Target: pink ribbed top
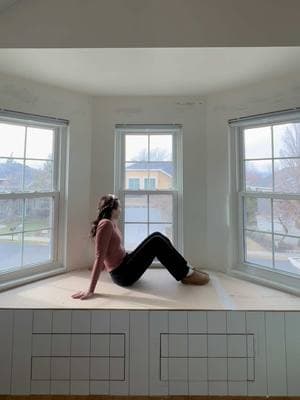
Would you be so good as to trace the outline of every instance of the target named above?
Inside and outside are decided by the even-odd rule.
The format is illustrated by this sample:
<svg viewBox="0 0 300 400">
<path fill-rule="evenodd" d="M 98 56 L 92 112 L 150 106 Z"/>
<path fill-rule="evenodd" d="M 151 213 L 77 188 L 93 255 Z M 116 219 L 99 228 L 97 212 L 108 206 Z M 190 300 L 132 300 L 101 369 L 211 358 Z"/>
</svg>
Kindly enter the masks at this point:
<svg viewBox="0 0 300 400">
<path fill-rule="evenodd" d="M 109 272 L 115 268 L 119 266 L 126 254 L 125 248 L 123 247 L 122 240 L 122 235 L 118 227 L 112 220 L 108 219 L 103 219 L 98 223 L 95 239 L 95 261 L 97 264 L 97 269 L 103 270 L 105 269 Z"/>
</svg>

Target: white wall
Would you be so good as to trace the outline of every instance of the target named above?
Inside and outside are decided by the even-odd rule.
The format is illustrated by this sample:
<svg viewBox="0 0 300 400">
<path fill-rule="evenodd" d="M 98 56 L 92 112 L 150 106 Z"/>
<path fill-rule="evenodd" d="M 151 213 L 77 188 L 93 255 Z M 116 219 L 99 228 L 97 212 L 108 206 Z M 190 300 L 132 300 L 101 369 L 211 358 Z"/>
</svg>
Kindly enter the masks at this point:
<svg viewBox="0 0 300 400">
<path fill-rule="evenodd" d="M 206 210 L 205 201 L 206 194 L 205 181 L 206 174 L 205 169 L 205 159 L 206 155 L 204 118 L 205 106 L 202 98 L 190 97 L 181 97 L 104 97 L 94 98 L 93 111 L 92 168 L 91 189 L 91 218 L 96 217 L 97 199 L 103 194 L 112 192 L 114 188 L 114 126 L 118 123 L 127 123 L 164 124 L 177 123 L 183 125 L 183 173 L 184 209 L 183 213 L 184 239 L 184 254 L 192 264 L 199 265 L 204 261 L 206 227 L 205 214 Z M 176 103 L 190 103 L 190 105 L 180 105 Z"/>
<path fill-rule="evenodd" d="M 66 264 L 68 268 L 85 267 L 88 263 L 88 247 L 90 187 L 91 162 L 90 158 L 91 148 L 91 98 L 74 92 L 68 91 L 22 79 L 0 74 L 0 108 L 68 119 L 70 123 L 70 132 L 67 186 L 67 230 L 66 253 Z"/>
<path fill-rule="evenodd" d="M 207 161 L 206 169 L 207 173 L 206 182 L 206 203 L 207 227 L 206 231 L 207 243 L 207 266 L 214 269 L 225 270 L 232 262 L 231 242 L 232 228 L 229 223 L 229 145 L 228 140 L 229 136 L 227 120 L 232 118 L 292 108 L 300 105 L 300 74 L 279 79 L 262 82 L 235 90 L 214 94 L 207 97 L 206 125 Z"/>
</svg>

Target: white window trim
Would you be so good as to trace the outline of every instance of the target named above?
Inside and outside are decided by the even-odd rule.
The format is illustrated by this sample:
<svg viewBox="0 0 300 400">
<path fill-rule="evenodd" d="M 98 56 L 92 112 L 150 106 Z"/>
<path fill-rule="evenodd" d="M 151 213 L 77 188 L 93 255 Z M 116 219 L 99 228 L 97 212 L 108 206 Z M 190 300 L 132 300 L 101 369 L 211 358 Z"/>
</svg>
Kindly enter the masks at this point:
<svg viewBox="0 0 300 400">
<path fill-rule="evenodd" d="M 28 283 L 48 277 L 66 272 L 66 256 L 65 252 L 66 226 L 66 205 L 64 200 L 66 189 L 65 178 L 66 174 L 67 150 L 69 135 L 68 121 L 59 119 L 15 112 L 0 110 L 0 122 L 5 123 L 30 127 L 41 127 L 47 129 L 55 130 L 54 141 L 54 168 L 53 173 L 54 177 L 54 181 L 57 185 L 52 192 L 43 192 L 43 194 L 54 197 L 54 208 L 57 211 L 53 213 L 54 222 L 53 220 L 53 263 L 43 263 L 18 269 L 19 268 L 12 269 L 6 273 L 0 275 L 0 291 L 15 287 L 23 284 Z M 40 195 L 34 192 L 26 193 L 0 193 L 0 199 L 9 198 L 31 198 L 40 197 Z"/>
<path fill-rule="evenodd" d="M 173 210 L 178 210 L 173 215 L 173 231 L 174 245 L 181 254 L 184 254 L 183 237 L 183 162 L 182 157 L 183 153 L 182 126 L 177 124 L 167 125 L 116 125 L 115 128 L 114 177 L 114 191 L 118 196 L 123 205 L 125 193 L 129 192 L 132 194 L 137 193 L 142 194 L 151 192 L 150 190 L 128 191 L 122 189 L 122 182 L 124 182 L 124 172 L 121 166 L 125 164 L 124 155 L 121 150 L 125 148 L 125 134 L 127 133 L 139 135 L 147 133 L 156 134 L 168 133 L 173 135 L 173 148 L 172 148 L 174 167 L 174 177 L 173 175 L 174 188 L 177 192 L 173 190 L 159 190 L 159 194 L 168 194 L 173 193 Z M 123 237 L 124 237 L 124 223 L 123 214 L 121 214 L 120 221 L 120 226 Z M 152 267 L 161 267 L 161 264 L 153 263 Z M 152 192 L 157 194 L 157 189 Z"/>
<path fill-rule="evenodd" d="M 228 223 L 232 228 L 230 238 L 229 266 L 227 272 L 230 275 L 294 294 L 300 295 L 300 276 L 281 271 L 273 271 L 266 267 L 261 266 L 257 267 L 250 263 L 244 262 L 243 257 L 244 253 L 243 232 L 243 198 L 242 183 L 244 180 L 242 174 L 243 169 L 242 165 L 243 145 L 242 140 L 240 140 L 241 134 L 243 128 L 282 123 L 300 122 L 300 113 L 298 109 L 284 112 L 266 114 L 259 117 L 252 117 L 234 121 L 229 124 L 229 159 L 229 206 Z M 288 194 L 276 194 L 276 198 L 300 199 L 300 195 Z M 267 192 L 262 192 L 259 196 L 267 198 L 273 197 Z M 247 197 L 251 196 L 251 193 L 247 192 Z"/>
</svg>

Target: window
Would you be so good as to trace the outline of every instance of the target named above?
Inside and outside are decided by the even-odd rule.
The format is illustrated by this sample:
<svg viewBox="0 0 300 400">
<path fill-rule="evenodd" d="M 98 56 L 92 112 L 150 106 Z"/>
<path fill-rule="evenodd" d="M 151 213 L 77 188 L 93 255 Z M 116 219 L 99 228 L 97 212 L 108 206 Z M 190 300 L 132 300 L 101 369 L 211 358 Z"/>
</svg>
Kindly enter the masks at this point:
<svg viewBox="0 0 300 400">
<path fill-rule="evenodd" d="M 266 116 L 247 118 L 231 123 L 236 134 L 236 149 L 239 149 L 237 160 L 238 181 L 237 186 L 240 214 L 239 212 L 240 248 L 240 264 L 246 266 L 278 275 L 283 275 L 295 278 L 300 276 L 300 116 L 299 112 L 276 113 Z"/>
<path fill-rule="evenodd" d="M 63 167 L 62 156 L 64 151 L 63 126 L 68 122 L 61 120 L 39 117 L 10 112 L 0 112 L 0 119 L 0 259 L 0 285 L 4 287 L 10 281 L 51 271 L 58 268 L 62 265 L 62 256 L 58 241 L 59 237 L 61 244 L 63 238 L 61 234 L 62 226 L 58 224 L 60 212 L 62 214 L 60 195 L 63 190 Z"/>
<path fill-rule="evenodd" d="M 149 190 L 155 190 L 156 188 L 156 179 L 154 178 L 145 178 L 144 181 L 144 189 Z"/>
<path fill-rule="evenodd" d="M 179 250 L 183 251 L 182 240 L 182 158 L 181 126 L 161 126 L 117 125 L 116 130 L 115 179 L 115 191 L 119 196 L 122 202 L 122 224 L 125 248 L 129 251 L 133 250 L 142 240 L 154 231 L 159 231 L 168 237 Z M 139 187 L 129 178 L 132 174 L 143 181 L 143 187 Z"/>
<path fill-rule="evenodd" d="M 140 179 L 138 178 L 128 178 L 128 188 L 132 190 L 139 190 L 140 188 Z"/>
</svg>

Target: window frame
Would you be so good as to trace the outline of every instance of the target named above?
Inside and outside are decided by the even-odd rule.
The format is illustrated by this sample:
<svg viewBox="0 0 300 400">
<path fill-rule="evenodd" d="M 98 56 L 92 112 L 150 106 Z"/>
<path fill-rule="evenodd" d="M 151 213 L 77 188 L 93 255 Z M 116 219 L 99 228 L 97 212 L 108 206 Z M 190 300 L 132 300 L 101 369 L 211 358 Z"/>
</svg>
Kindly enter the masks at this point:
<svg viewBox="0 0 300 400">
<path fill-rule="evenodd" d="M 231 234 L 229 240 L 231 252 L 229 259 L 229 263 L 228 274 L 238 277 L 298 295 L 300 294 L 300 276 L 280 270 L 276 270 L 263 266 L 256 266 L 248 262 L 244 261 L 245 249 L 244 226 L 244 211 L 243 202 L 245 198 L 254 197 L 277 199 L 294 200 L 292 199 L 300 200 L 300 194 L 282 193 L 271 192 L 251 192 L 244 190 L 243 184 L 245 183 L 244 155 L 243 134 L 243 129 L 282 124 L 295 123 L 300 123 L 300 111 L 297 109 L 271 113 L 247 117 L 236 120 L 229 121 L 229 171 L 230 209 L 229 220 L 232 227 Z M 272 159 L 277 159 L 272 153 Z M 274 248 L 271 249 L 274 257 Z M 274 230 L 270 233 L 274 236 Z M 274 175 L 273 165 L 272 165 L 272 171 Z"/>
<path fill-rule="evenodd" d="M 114 191 L 118 196 L 122 204 L 124 204 L 125 194 L 160 194 L 172 194 L 173 200 L 173 220 L 172 224 L 173 230 L 173 242 L 178 251 L 183 254 L 184 250 L 183 241 L 183 188 L 182 133 L 182 125 L 175 124 L 169 125 L 141 125 L 137 124 L 129 125 L 117 124 L 115 127 L 114 176 Z M 173 189 L 169 190 L 145 190 L 144 187 L 139 190 L 130 190 L 122 188 L 125 181 L 125 168 L 121 167 L 125 165 L 125 138 L 127 133 L 138 135 L 149 134 L 153 135 L 172 134 L 173 138 L 172 142 L 173 166 Z M 124 230 L 125 226 L 124 219 L 124 213 L 122 213 L 120 219 L 120 229 L 124 238 Z M 161 267 L 161 264 L 153 262 L 152 267 Z"/>
<path fill-rule="evenodd" d="M 0 112 L 0 122 L 6 124 L 17 125 L 28 128 L 32 127 L 34 128 L 49 129 L 54 131 L 53 156 L 53 191 L 23 192 L 0 193 L 0 200 L 5 199 L 27 199 L 49 197 L 53 197 L 53 205 L 52 236 L 53 240 L 51 241 L 53 258 L 52 262 L 48 262 L 12 268 L 12 269 L 0 274 L 0 291 L 50 276 L 65 272 L 66 270 L 65 241 L 66 209 L 64 201 L 66 186 L 65 182 L 67 154 L 67 145 L 69 132 L 68 125 L 68 121 L 59 119 L 15 112 Z"/>
</svg>

